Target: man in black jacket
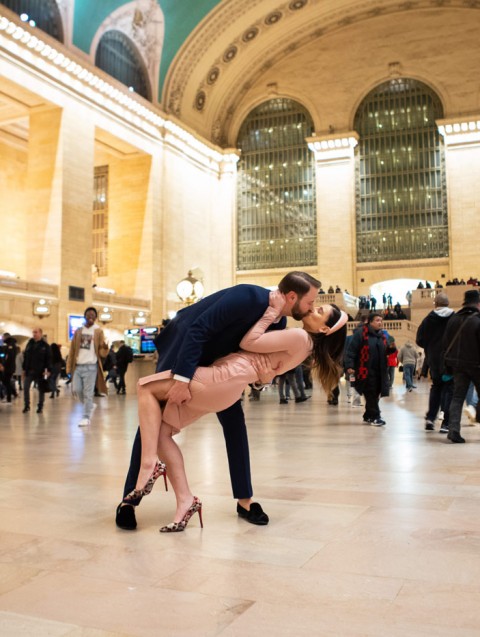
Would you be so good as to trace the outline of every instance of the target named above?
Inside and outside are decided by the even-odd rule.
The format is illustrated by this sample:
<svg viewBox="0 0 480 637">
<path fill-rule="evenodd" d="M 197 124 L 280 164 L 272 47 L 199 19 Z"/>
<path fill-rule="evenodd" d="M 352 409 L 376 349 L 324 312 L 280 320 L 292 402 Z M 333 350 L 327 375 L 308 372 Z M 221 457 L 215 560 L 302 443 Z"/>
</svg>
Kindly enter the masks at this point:
<svg viewBox="0 0 480 637">
<path fill-rule="evenodd" d="M 432 432 L 435 428 L 434 423 L 440 408 L 445 415 L 439 433 L 448 433 L 449 421 L 449 410 L 453 392 L 453 379 L 444 380 L 444 358 L 443 339 L 448 323 L 454 312 L 449 306 L 449 300 L 447 295 L 441 292 L 435 296 L 435 308 L 423 320 L 418 329 L 416 339 L 417 345 L 424 349 L 426 362 L 430 370 L 432 384 L 430 389 L 429 404 L 426 419 L 425 429 Z"/>
<path fill-rule="evenodd" d="M 480 292 L 476 290 L 469 290 L 465 293 L 463 307 L 449 320 L 444 337 L 445 359 L 446 366 L 452 370 L 454 383 L 454 389 L 450 409 L 450 417 L 448 438 L 455 443 L 464 443 L 465 439 L 460 434 L 460 424 L 462 408 L 470 382 L 474 383 L 477 392 L 480 396 Z"/>
<path fill-rule="evenodd" d="M 23 367 L 24 373 L 24 406 L 23 413 L 30 411 L 30 385 L 35 381 L 39 393 L 39 397 L 37 409 L 37 413 L 42 413 L 44 402 L 45 391 L 49 389 L 43 381 L 50 375 L 52 362 L 50 345 L 43 339 L 43 333 L 42 329 L 37 327 L 32 330 L 32 337 L 27 344 L 24 355 Z"/>
<path fill-rule="evenodd" d="M 116 361 L 115 366 L 117 374 L 117 378 L 115 379 L 115 383 L 117 394 L 126 394 L 125 376 L 128 366 L 133 360 L 133 350 L 122 341 L 121 344 L 116 354 Z"/>
</svg>

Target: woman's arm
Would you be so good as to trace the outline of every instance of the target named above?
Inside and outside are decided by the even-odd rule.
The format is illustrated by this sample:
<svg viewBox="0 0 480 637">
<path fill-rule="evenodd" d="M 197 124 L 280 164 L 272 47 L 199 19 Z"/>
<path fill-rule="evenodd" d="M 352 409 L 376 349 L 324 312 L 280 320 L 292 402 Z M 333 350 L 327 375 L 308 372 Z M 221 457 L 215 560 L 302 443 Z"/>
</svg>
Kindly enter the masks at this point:
<svg viewBox="0 0 480 637">
<path fill-rule="evenodd" d="M 293 329 L 272 331 L 265 333 L 268 327 L 278 316 L 278 311 L 272 307 L 268 307 L 261 319 L 249 330 L 240 343 L 240 347 L 247 351 L 259 353 L 268 353 L 292 350 L 299 347 L 301 343 L 308 340 L 308 334 L 302 329 L 295 328 Z"/>
</svg>

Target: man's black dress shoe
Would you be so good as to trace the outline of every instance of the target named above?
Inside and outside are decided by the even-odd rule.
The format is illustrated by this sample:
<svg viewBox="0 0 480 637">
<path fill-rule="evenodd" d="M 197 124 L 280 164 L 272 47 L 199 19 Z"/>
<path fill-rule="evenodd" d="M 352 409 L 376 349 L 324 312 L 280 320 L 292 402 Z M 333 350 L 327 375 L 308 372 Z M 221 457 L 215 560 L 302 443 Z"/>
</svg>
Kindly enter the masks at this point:
<svg viewBox="0 0 480 637">
<path fill-rule="evenodd" d="M 465 439 L 461 436 L 459 432 L 455 430 L 453 430 L 448 432 L 447 438 L 453 442 L 454 443 L 465 443 Z"/>
<path fill-rule="evenodd" d="M 237 502 L 237 513 L 241 518 L 245 519 L 249 522 L 256 525 L 267 525 L 269 522 L 269 517 L 263 510 L 259 503 L 252 503 L 250 506 L 250 510 L 248 510 L 243 507 Z"/>
<path fill-rule="evenodd" d="M 302 396 L 304 397 L 299 397 L 295 398 L 295 403 L 299 403 L 307 401 L 309 398 L 310 400 L 310 396 Z"/>
<path fill-rule="evenodd" d="M 135 510 L 134 506 L 128 505 L 124 505 L 120 504 L 117 508 L 116 513 L 116 526 L 124 530 L 136 530 L 137 524 L 135 514 Z"/>
</svg>

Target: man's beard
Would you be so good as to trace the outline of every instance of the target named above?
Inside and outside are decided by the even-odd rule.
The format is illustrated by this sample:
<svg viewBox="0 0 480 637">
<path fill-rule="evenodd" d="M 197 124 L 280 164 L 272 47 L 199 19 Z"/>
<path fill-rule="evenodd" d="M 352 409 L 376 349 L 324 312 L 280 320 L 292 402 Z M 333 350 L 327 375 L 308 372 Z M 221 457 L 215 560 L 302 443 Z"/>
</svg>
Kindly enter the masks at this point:
<svg viewBox="0 0 480 637">
<path fill-rule="evenodd" d="M 299 301 L 297 301 L 294 306 L 293 306 L 291 311 L 291 315 L 295 320 L 300 321 L 310 312 L 306 311 L 302 313 L 300 310 L 299 305 Z"/>
</svg>

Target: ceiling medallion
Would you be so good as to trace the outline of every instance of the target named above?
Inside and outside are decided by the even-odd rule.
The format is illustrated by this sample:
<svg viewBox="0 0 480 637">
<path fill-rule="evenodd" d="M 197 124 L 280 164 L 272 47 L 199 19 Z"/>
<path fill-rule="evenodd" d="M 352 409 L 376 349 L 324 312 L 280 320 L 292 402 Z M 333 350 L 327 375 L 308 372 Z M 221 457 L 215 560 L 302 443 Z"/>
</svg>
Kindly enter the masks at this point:
<svg viewBox="0 0 480 637">
<path fill-rule="evenodd" d="M 264 21 L 267 26 L 270 26 L 278 22 L 282 17 L 282 13 L 280 11 L 276 11 L 271 13 L 266 17 Z"/>
<path fill-rule="evenodd" d="M 207 83 L 211 85 L 215 83 L 218 78 L 220 74 L 220 69 L 217 67 L 213 67 L 209 72 L 207 78 Z"/>
<path fill-rule="evenodd" d="M 235 45 L 231 45 L 225 52 L 223 56 L 223 60 L 228 63 L 229 62 L 235 57 L 238 51 L 237 47 Z"/>
<path fill-rule="evenodd" d="M 206 96 L 204 91 L 199 91 L 196 96 L 195 99 L 195 107 L 198 111 L 202 111 L 205 105 L 206 100 Z"/>
<path fill-rule="evenodd" d="M 247 43 L 251 41 L 258 35 L 259 31 L 260 30 L 256 27 L 252 27 L 243 33 L 242 38 L 243 42 Z"/>
<path fill-rule="evenodd" d="M 289 5 L 289 9 L 293 11 L 295 11 L 301 9 L 307 4 L 308 0 L 293 0 Z"/>
</svg>

